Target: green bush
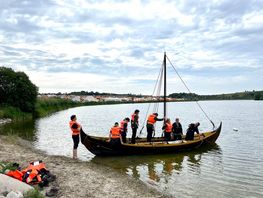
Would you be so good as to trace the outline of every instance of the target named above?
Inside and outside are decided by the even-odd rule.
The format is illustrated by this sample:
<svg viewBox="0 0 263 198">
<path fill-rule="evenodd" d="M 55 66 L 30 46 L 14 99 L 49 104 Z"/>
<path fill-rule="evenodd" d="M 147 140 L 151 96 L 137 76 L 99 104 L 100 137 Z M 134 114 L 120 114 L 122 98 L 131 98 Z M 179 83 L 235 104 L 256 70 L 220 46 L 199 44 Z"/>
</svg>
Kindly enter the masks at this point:
<svg viewBox="0 0 263 198">
<path fill-rule="evenodd" d="M 0 105 L 7 105 L 16 107 L 21 109 L 22 111 L 27 112 L 33 112 L 34 110 L 38 92 L 38 88 L 30 81 L 27 75 L 23 72 L 16 72 L 10 68 L 2 67 L 0 67 Z"/>
</svg>

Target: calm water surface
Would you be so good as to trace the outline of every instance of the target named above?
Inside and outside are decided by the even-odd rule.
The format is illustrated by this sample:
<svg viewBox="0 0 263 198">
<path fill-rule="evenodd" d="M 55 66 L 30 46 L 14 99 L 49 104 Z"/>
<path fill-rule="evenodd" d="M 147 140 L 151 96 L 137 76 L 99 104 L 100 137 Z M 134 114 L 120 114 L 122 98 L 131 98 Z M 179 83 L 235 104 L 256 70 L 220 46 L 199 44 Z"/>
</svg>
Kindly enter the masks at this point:
<svg viewBox="0 0 263 198">
<path fill-rule="evenodd" d="M 223 123 L 222 131 L 216 145 L 211 147 L 202 148 L 202 150 L 187 152 L 176 154 L 141 156 L 113 157 L 104 158 L 96 157 L 88 151 L 84 146 L 80 144 L 79 151 L 80 158 L 91 163 L 103 164 L 124 173 L 149 185 L 164 193 L 178 197 L 263 197 L 263 128 L 263 101 L 205 101 L 200 103 L 217 126 L 221 120 Z M 27 136 L 32 139 L 35 147 L 44 151 L 52 155 L 58 155 L 71 156 L 72 150 L 72 143 L 71 134 L 68 125 L 70 115 L 76 114 L 85 132 L 93 135 L 108 136 L 108 132 L 115 121 L 119 121 L 125 117 L 130 116 L 135 109 L 140 109 L 140 123 L 142 125 L 146 115 L 148 104 L 124 104 L 122 105 L 90 106 L 74 108 L 56 113 L 48 117 L 37 120 L 33 122 L 5 125 L 0 128 L 1 132 L 17 133 L 27 131 Z M 168 103 L 168 116 L 173 120 L 179 116 L 185 132 L 188 123 L 197 121 L 201 122 L 200 131 L 210 130 L 212 127 L 210 123 L 201 112 L 194 102 L 179 102 L 177 103 Z M 161 123 L 158 123 L 157 129 L 161 129 Z M 144 128 L 142 136 L 146 136 L 146 132 Z M 236 127 L 239 131 L 232 131 Z M 157 130 L 156 135 L 160 134 Z"/>
</svg>

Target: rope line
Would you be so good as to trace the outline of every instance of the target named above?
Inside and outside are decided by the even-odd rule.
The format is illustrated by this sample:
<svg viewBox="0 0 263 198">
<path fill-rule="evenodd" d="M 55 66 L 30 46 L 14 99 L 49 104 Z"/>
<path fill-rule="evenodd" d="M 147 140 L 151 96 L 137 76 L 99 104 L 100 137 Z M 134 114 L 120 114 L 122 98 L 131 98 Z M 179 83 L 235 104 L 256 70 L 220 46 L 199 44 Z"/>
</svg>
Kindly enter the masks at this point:
<svg viewBox="0 0 263 198">
<path fill-rule="evenodd" d="M 162 63 L 162 71 L 161 69 L 160 79 L 158 79 L 158 83 L 159 82 L 156 94 L 157 97 L 159 97 L 161 92 L 162 87 L 163 75 L 163 66 L 164 66 Z M 155 103 L 154 104 L 153 112 L 158 112 L 159 106 L 159 102 Z"/>
<path fill-rule="evenodd" d="M 167 57 L 167 59 L 175 71 L 177 75 L 180 79 L 190 94 L 192 94 L 192 93 L 186 84 L 183 80 L 173 64 L 172 63 L 168 57 L 169 56 L 165 56 Z M 215 126 L 213 122 L 209 117 L 205 111 L 203 109 L 196 99 L 195 100 L 195 101 L 198 106 L 204 114 L 206 117 L 211 123 L 213 127 L 214 130 Z"/>
<path fill-rule="evenodd" d="M 157 79 L 155 83 L 154 89 L 152 95 L 153 97 L 156 91 L 157 85 L 159 81 L 159 78 L 162 78 L 163 70 L 163 64 L 162 62 L 162 67 L 160 69 Z M 140 134 L 141 136 L 143 130 L 145 126 L 145 124 L 149 110 L 150 110 L 151 103 L 149 103 L 146 114 L 145 119 L 144 119 L 142 127 L 140 131 L 139 136 L 140 138 Z M 156 107 L 157 106 L 153 107 L 156 108 Z M 159 88 L 159 85 L 158 86 Z"/>
</svg>

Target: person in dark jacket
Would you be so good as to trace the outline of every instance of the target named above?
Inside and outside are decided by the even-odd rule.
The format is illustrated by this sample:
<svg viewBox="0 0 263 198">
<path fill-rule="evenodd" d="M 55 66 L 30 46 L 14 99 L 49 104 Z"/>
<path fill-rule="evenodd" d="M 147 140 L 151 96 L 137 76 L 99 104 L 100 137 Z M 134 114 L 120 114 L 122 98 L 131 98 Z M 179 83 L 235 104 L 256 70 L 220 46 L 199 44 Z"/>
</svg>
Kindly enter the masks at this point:
<svg viewBox="0 0 263 198">
<path fill-rule="evenodd" d="M 147 142 L 151 142 L 152 135 L 154 130 L 155 130 L 154 127 L 155 122 L 158 121 L 162 121 L 165 119 L 161 118 L 156 118 L 158 117 L 158 113 L 152 113 L 154 114 L 150 114 L 148 117 L 147 122 L 146 128 L 147 126 Z"/>
<path fill-rule="evenodd" d="M 179 120 L 179 118 L 176 118 L 175 123 L 174 121 L 172 129 L 173 135 L 174 140 L 182 140 L 182 137 L 183 133 L 182 126 Z"/>
<path fill-rule="evenodd" d="M 131 116 L 131 122 L 132 134 L 131 143 L 134 144 L 135 144 L 135 139 L 138 127 L 139 127 L 139 112 L 140 112 L 137 108 Z"/>
<path fill-rule="evenodd" d="M 195 124 L 193 123 L 189 124 L 189 129 L 188 127 L 186 135 L 185 140 L 194 140 L 194 133 L 196 132 L 199 136 L 200 139 L 201 137 L 199 133 L 199 129 L 198 128 L 200 124 L 199 122 L 196 123 Z"/>
</svg>

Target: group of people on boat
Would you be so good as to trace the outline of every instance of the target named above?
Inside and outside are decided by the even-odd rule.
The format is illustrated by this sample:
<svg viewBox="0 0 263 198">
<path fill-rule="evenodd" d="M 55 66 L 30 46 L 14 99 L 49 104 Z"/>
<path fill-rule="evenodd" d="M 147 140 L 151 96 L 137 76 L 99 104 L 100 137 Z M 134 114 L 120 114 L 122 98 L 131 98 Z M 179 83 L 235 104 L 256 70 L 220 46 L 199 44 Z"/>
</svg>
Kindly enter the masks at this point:
<svg viewBox="0 0 263 198">
<path fill-rule="evenodd" d="M 136 141 L 135 141 L 137 133 L 137 129 L 139 128 L 139 112 L 140 112 L 137 108 L 131 116 L 131 119 L 127 117 L 123 119 L 120 123 L 116 122 L 115 122 L 113 127 L 110 129 L 109 138 L 109 142 L 113 145 L 118 145 L 122 143 L 127 143 L 127 137 L 126 139 L 128 128 L 128 124 L 131 120 L 131 125 L 132 133 L 130 144 L 135 144 Z M 166 118 L 162 129 L 164 132 L 164 138 L 166 142 L 173 140 L 182 140 L 183 132 L 182 126 L 179 120 L 179 118 L 176 118 L 174 123 L 173 124 L 169 118 Z M 158 113 L 153 113 L 148 116 L 147 121 L 146 128 L 147 126 L 147 142 L 152 142 L 152 138 L 155 131 L 155 123 L 158 121 L 162 121 L 165 119 L 163 118 L 158 118 Z M 199 135 L 200 139 L 201 137 L 199 133 L 198 127 L 200 124 L 198 121 L 197 123 L 193 123 L 189 124 L 188 128 L 186 133 L 185 140 L 193 140 L 194 138 L 194 134 L 195 132 Z"/>
<path fill-rule="evenodd" d="M 131 141 L 128 143 L 135 144 L 136 140 L 137 131 L 139 127 L 139 112 L 140 112 L 137 108 L 131 116 L 131 120 L 129 117 L 124 118 L 120 123 L 116 122 L 113 125 L 110 130 L 109 137 L 109 141 L 113 146 L 117 146 L 123 143 L 127 143 L 128 122 L 131 122 L 131 126 L 132 132 Z M 182 140 L 183 132 L 182 126 L 178 117 L 173 124 L 168 117 L 164 122 L 162 129 L 164 133 L 164 139 L 167 143 L 172 140 Z M 76 115 L 72 115 L 70 119 L 69 125 L 72 132 L 72 137 L 74 145 L 73 146 L 73 159 L 77 159 L 77 150 L 79 142 L 79 138 L 81 127 L 81 125 L 76 121 L 77 119 Z M 147 142 L 151 143 L 153 135 L 155 131 L 155 123 L 158 121 L 163 121 L 165 118 L 158 118 L 158 113 L 153 113 L 148 116 L 146 125 L 147 129 Z M 193 140 L 195 131 L 201 139 L 198 128 L 200 124 L 199 122 L 195 123 L 190 123 L 186 132 L 185 140 Z"/>
</svg>

